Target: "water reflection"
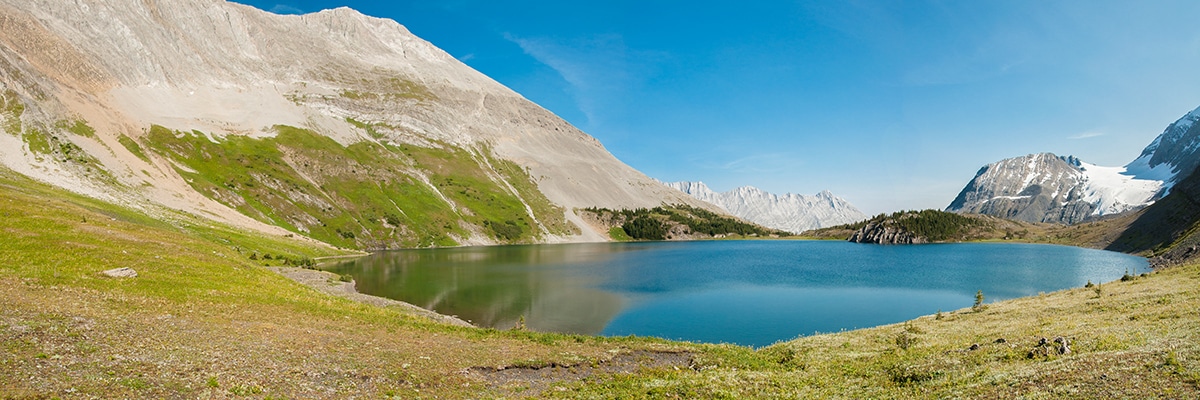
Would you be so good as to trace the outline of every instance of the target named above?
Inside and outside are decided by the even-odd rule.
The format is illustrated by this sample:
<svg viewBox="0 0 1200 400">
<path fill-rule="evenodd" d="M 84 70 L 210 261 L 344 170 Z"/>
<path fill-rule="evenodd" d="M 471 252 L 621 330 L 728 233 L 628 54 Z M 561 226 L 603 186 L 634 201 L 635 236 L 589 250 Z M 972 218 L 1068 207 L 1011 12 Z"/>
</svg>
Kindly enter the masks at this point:
<svg viewBox="0 0 1200 400">
<path fill-rule="evenodd" d="M 1145 259 L 1117 253 L 1060 246 L 1009 244 L 961 244 L 906 246 L 878 246 L 836 242 L 782 241 L 726 241 L 718 242 L 590 244 L 482 247 L 385 252 L 331 266 L 330 270 L 355 276 L 359 291 L 402 300 L 487 327 L 510 328 L 523 316 L 529 328 L 542 331 L 616 335 L 634 334 L 702 341 L 763 345 L 805 334 L 873 326 L 970 306 L 975 292 L 982 289 L 989 300 L 1013 298 L 1119 278 L 1124 272 L 1139 273 L 1147 270 Z"/>
</svg>

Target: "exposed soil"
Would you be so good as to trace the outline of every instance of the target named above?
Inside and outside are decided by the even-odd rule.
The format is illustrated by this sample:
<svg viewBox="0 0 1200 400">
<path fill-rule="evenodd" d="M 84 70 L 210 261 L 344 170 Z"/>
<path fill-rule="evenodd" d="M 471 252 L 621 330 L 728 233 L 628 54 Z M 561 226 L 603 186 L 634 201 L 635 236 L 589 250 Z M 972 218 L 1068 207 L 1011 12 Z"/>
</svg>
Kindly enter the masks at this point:
<svg viewBox="0 0 1200 400">
<path fill-rule="evenodd" d="M 610 359 L 596 362 L 567 365 L 552 363 L 545 365 L 512 365 L 500 367 L 473 367 L 466 373 L 469 377 L 481 380 L 496 388 L 505 389 L 528 396 L 538 396 L 544 391 L 550 389 L 554 383 L 575 382 L 605 374 L 632 374 L 644 369 L 668 369 L 678 371 L 685 369 L 697 369 L 691 352 L 679 351 L 658 351 L 637 350 L 617 354 Z"/>
</svg>

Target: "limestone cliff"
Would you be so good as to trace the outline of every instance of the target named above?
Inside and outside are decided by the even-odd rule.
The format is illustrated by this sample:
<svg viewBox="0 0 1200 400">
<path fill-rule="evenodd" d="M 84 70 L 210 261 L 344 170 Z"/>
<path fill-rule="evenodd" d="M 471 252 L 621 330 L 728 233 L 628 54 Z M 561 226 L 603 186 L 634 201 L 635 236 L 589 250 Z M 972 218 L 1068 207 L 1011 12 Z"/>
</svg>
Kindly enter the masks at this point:
<svg viewBox="0 0 1200 400">
<path fill-rule="evenodd" d="M 823 191 L 815 195 L 786 194 L 776 195 L 751 186 L 746 186 L 725 192 L 715 192 L 702 182 L 674 182 L 667 185 L 699 199 L 713 204 L 740 218 L 771 228 L 795 233 L 865 220 L 867 216 L 850 203 L 828 191 Z"/>
</svg>

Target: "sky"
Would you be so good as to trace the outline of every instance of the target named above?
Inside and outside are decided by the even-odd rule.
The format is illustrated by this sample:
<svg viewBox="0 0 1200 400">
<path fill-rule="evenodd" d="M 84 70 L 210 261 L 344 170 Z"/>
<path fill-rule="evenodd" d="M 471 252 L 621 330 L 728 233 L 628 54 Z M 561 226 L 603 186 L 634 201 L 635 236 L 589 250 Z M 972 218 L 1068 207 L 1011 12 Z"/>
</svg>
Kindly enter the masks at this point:
<svg viewBox="0 0 1200 400">
<path fill-rule="evenodd" d="M 718 192 L 749 185 L 775 193 L 813 194 L 828 189 L 870 215 L 903 209 L 945 208 L 984 164 L 1041 151 L 1076 156 L 1086 162 L 1107 166 L 1127 165 L 1169 124 L 1200 105 L 1200 23 L 1200 2 L 1160 0 L 1127 1 L 1081 0 L 861 1 L 487 1 L 237 0 L 271 12 L 296 15 L 345 5 L 372 16 L 392 19 L 462 61 L 535 102 L 600 140 L 617 158 L 652 177 L 665 181 L 702 181 Z"/>
</svg>

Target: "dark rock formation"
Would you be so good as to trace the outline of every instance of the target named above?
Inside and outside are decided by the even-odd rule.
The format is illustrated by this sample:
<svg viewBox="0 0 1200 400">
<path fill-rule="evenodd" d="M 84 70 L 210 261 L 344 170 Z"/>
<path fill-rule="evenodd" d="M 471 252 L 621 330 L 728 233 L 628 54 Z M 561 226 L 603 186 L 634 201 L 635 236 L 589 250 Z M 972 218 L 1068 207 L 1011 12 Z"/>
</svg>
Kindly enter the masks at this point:
<svg viewBox="0 0 1200 400">
<path fill-rule="evenodd" d="M 851 236 L 847 241 L 858 243 L 891 244 L 920 244 L 929 242 L 928 238 L 920 237 L 902 228 L 889 226 L 884 222 L 868 222 L 865 226 Z"/>
</svg>

